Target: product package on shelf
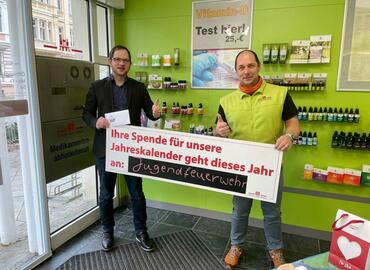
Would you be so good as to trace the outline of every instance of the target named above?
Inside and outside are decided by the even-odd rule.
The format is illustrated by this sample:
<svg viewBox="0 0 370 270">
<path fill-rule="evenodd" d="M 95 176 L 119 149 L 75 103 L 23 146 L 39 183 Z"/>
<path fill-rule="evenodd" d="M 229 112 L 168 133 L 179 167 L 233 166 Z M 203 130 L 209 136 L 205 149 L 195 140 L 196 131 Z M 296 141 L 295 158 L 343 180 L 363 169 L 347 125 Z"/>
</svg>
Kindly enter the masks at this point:
<svg viewBox="0 0 370 270">
<path fill-rule="evenodd" d="M 307 63 L 309 55 L 310 40 L 293 40 L 292 43 L 290 58 L 290 63 Z"/>
<path fill-rule="evenodd" d="M 328 173 L 327 170 L 320 169 L 318 168 L 314 168 L 313 171 L 313 175 L 312 179 L 317 181 L 326 182 L 327 180 Z"/>
<path fill-rule="evenodd" d="M 311 36 L 310 39 L 310 52 L 309 56 L 308 63 L 329 63 L 330 61 L 331 38 L 331 35 L 325 35 L 321 36 L 320 35 L 316 36 Z"/>
<path fill-rule="evenodd" d="M 148 88 L 151 89 L 162 89 L 162 77 L 155 74 L 150 74 L 149 77 L 149 81 Z"/>
<path fill-rule="evenodd" d="M 361 180 L 361 184 L 365 186 L 370 186 L 370 165 L 368 165 L 364 164 L 362 168 Z"/>
<path fill-rule="evenodd" d="M 355 186 L 360 186 L 361 182 L 361 172 L 362 171 L 353 169 L 346 168 L 344 169 L 343 184 Z"/>
<path fill-rule="evenodd" d="M 328 167 L 327 170 L 328 173 L 327 178 L 327 182 L 338 184 L 343 184 L 344 169 L 340 168 L 332 167 Z"/>
</svg>

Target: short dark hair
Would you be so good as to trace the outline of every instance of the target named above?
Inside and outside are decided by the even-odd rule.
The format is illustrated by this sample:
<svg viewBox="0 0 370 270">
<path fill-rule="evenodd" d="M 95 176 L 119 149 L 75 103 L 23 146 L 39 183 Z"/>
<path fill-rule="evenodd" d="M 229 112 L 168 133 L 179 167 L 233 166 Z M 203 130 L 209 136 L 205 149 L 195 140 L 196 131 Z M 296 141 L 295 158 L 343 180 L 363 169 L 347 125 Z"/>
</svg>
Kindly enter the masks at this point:
<svg viewBox="0 0 370 270">
<path fill-rule="evenodd" d="M 240 55 L 245 52 L 249 52 L 253 54 L 258 65 L 259 66 L 260 66 L 260 62 L 258 57 L 256 53 L 254 51 L 247 49 L 240 51 L 235 58 L 235 60 L 234 67 L 236 71 L 237 69 L 237 60 Z"/>
<path fill-rule="evenodd" d="M 124 46 L 120 45 L 117 45 L 111 49 L 109 53 L 109 59 L 113 59 L 113 57 L 114 53 L 118 50 L 126 50 L 128 54 L 130 62 L 131 62 L 131 54 L 128 48 Z"/>
</svg>

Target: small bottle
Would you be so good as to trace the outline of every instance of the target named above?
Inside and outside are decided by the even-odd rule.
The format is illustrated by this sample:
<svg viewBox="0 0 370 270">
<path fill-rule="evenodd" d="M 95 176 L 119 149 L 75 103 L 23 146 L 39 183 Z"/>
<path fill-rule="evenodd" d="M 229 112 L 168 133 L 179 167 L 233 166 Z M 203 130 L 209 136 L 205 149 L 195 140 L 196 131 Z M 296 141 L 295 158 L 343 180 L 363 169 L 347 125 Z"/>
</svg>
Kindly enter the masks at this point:
<svg viewBox="0 0 370 270">
<path fill-rule="evenodd" d="M 176 110 L 176 105 L 174 101 L 173 104 L 171 108 L 171 110 L 172 114 L 176 114 L 177 113 Z"/>
<path fill-rule="evenodd" d="M 308 132 L 307 140 L 307 144 L 308 146 L 312 146 L 313 145 L 313 141 L 312 134 L 311 132 Z"/>
<path fill-rule="evenodd" d="M 187 106 L 187 113 L 188 115 L 192 115 L 193 113 L 193 109 L 194 111 L 192 103 L 189 103 Z"/>
<path fill-rule="evenodd" d="M 185 115 L 187 115 L 187 106 L 181 106 L 180 113 L 180 114 Z"/>
<path fill-rule="evenodd" d="M 212 136 L 213 136 L 213 129 L 214 128 L 210 127 L 209 126 L 208 133 L 207 135 Z"/>
<path fill-rule="evenodd" d="M 336 107 L 335 107 L 333 111 L 333 122 L 336 122 L 337 121 L 338 111 Z"/>
<path fill-rule="evenodd" d="M 190 124 L 189 127 L 189 133 L 194 133 L 195 131 L 195 125 L 194 124 Z"/>
<path fill-rule="evenodd" d="M 370 132 L 366 139 L 366 149 L 369 150 L 370 150 Z"/>
<path fill-rule="evenodd" d="M 343 122 L 348 122 L 348 108 L 346 108 L 343 115 Z"/>
<path fill-rule="evenodd" d="M 330 122 L 334 121 L 333 120 L 333 111 L 331 107 L 330 107 L 328 111 L 327 121 Z"/>
<path fill-rule="evenodd" d="M 316 107 L 314 107 L 313 114 L 313 120 L 316 121 L 318 120 L 318 108 Z"/>
<path fill-rule="evenodd" d="M 308 114 L 308 121 L 313 121 L 314 116 L 313 113 L 313 108 L 311 107 L 309 107 Z"/>
<path fill-rule="evenodd" d="M 199 103 L 197 110 L 197 114 L 199 115 L 203 115 L 204 113 L 204 111 L 202 103 Z"/>
<path fill-rule="evenodd" d="M 176 105 L 176 114 L 180 114 L 181 109 L 180 108 L 179 102 L 177 102 Z"/>
<path fill-rule="evenodd" d="M 299 105 L 298 110 L 298 120 L 302 120 L 302 109 Z"/>
<path fill-rule="evenodd" d="M 180 64 L 179 57 L 179 48 L 174 48 L 174 65 L 178 66 Z"/>
<path fill-rule="evenodd" d="M 361 149 L 361 139 L 360 134 L 355 132 L 353 138 L 353 147 L 356 151 L 357 150 Z"/>
<path fill-rule="evenodd" d="M 358 107 L 357 109 L 356 107 L 354 117 L 354 121 L 355 123 L 359 123 L 360 115 Z"/>
<path fill-rule="evenodd" d="M 167 112 L 167 106 L 166 102 L 164 102 L 162 103 L 161 114 L 166 114 Z"/>
<path fill-rule="evenodd" d="M 352 132 L 348 132 L 348 133 L 345 140 L 346 141 L 345 145 L 346 143 L 346 148 L 351 149 L 353 146 L 353 139 Z"/>
<path fill-rule="evenodd" d="M 334 133 L 332 137 L 332 141 L 331 144 L 332 148 L 337 148 L 339 146 L 338 143 L 338 138 L 339 140 L 338 135 L 339 137 L 338 132 L 339 131 L 334 131 Z"/>
<path fill-rule="evenodd" d="M 323 114 L 323 121 L 327 121 L 328 116 L 328 112 L 326 107 L 324 107 Z"/>
<path fill-rule="evenodd" d="M 323 111 L 322 107 L 320 107 L 318 113 L 317 120 L 319 121 L 323 121 Z"/>
<path fill-rule="evenodd" d="M 169 89 L 171 84 L 171 77 L 165 77 L 164 79 L 163 86 L 165 89 Z"/>
<path fill-rule="evenodd" d="M 303 135 L 302 136 L 302 131 L 300 131 L 298 138 L 298 145 L 302 145 Z"/>
<path fill-rule="evenodd" d="M 304 131 L 302 137 L 302 145 L 307 145 L 307 133 L 308 132 Z"/>
<path fill-rule="evenodd" d="M 318 143 L 317 134 L 318 133 L 314 132 L 312 140 L 312 144 L 313 146 L 317 146 Z"/>
<path fill-rule="evenodd" d="M 308 119 L 308 115 L 307 110 L 305 106 L 303 106 L 302 113 L 302 120 L 305 121 Z"/>
<path fill-rule="evenodd" d="M 350 123 L 354 122 L 354 113 L 352 108 L 351 108 L 348 114 L 348 122 L 352 122 Z"/>
<path fill-rule="evenodd" d="M 341 108 L 339 108 L 339 111 L 337 117 L 337 122 L 343 122 L 343 109 Z"/>
<path fill-rule="evenodd" d="M 360 146 L 361 149 L 364 150 L 366 149 L 367 141 L 366 133 L 363 133 L 361 137 Z"/>
<path fill-rule="evenodd" d="M 345 132 L 341 131 L 339 135 L 338 146 L 341 148 L 346 148 L 346 136 Z"/>
</svg>

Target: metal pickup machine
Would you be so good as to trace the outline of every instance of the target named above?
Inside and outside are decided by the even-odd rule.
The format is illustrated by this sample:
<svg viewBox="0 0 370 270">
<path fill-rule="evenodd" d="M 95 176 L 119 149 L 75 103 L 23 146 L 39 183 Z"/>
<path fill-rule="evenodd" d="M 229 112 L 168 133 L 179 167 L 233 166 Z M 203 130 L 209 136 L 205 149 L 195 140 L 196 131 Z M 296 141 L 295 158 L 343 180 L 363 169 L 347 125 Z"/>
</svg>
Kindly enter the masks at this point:
<svg viewBox="0 0 370 270">
<path fill-rule="evenodd" d="M 89 87 L 94 80 L 94 67 L 92 63 L 74 60 L 43 57 L 37 57 L 36 60 L 40 108 L 44 158 L 46 181 L 48 183 L 66 176 L 88 167 L 94 164 L 92 152 L 93 131 L 85 125 L 82 119 L 82 112 L 86 94 Z"/>
</svg>

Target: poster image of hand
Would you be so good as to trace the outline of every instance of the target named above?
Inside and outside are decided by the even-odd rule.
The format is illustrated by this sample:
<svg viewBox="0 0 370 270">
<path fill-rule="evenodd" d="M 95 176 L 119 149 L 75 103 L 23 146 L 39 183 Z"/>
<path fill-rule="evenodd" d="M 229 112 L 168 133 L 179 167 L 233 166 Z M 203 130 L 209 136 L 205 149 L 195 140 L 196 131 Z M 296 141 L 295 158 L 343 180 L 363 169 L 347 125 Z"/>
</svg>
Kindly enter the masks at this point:
<svg viewBox="0 0 370 270">
<path fill-rule="evenodd" d="M 240 50 L 193 50 L 192 67 L 192 87 L 197 88 L 231 89 L 237 88 L 237 80 L 236 73 L 233 66 L 235 56 Z"/>
</svg>

